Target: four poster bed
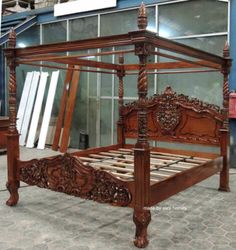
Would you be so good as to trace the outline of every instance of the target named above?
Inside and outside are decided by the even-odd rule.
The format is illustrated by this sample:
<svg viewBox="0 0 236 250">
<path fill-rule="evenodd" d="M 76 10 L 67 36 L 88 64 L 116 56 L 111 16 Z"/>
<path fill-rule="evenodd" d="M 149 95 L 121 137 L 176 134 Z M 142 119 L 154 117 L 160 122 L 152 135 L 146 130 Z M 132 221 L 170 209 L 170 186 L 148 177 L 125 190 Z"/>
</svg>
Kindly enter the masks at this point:
<svg viewBox="0 0 236 250">
<path fill-rule="evenodd" d="M 139 10 L 138 23 L 139 30 L 124 34 L 77 41 L 23 48 L 15 48 L 16 40 L 13 29 L 10 34 L 8 47 L 5 51 L 10 70 L 9 87 L 9 110 L 10 122 L 7 147 L 8 157 L 8 178 L 7 187 L 10 193 L 7 205 L 12 206 L 18 204 L 18 190 L 20 181 L 41 187 L 95 201 L 120 206 L 127 206 L 134 209 L 133 218 L 136 228 L 134 244 L 138 247 L 146 247 L 148 243 L 147 236 L 147 228 L 151 218 L 150 207 L 220 171 L 220 180 L 219 191 L 229 191 L 229 171 L 227 151 L 229 137 L 228 114 L 228 100 L 229 96 L 228 81 L 228 76 L 231 64 L 228 45 L 224 48 L 223 57 L 218 56 L 165 39 L 147 30 L 147 19 L 145 7 L 142 3 Z M 89 149 L 73 153 L 26 161 L 20 160 L 19 151 L 19 135 L 16 128 L 16 76 L 15 69 L 19 64 L 36 65 L 43 67 L 66 69 L 73 69 L 74 65 L 79 65 L 81 71 L 97 72 L 103 74 L 116 74 L 119 79 L 119 119 L 117 123 L 118 144 L 109 146 Z M 223 109 L 175 92 L 168 86 L 162 94 L 147 97 L 148 86 L 147 81 L 148 74 L 213 72 L 220 71 L 223 75 Z M 148 139 L 157 141 L 178 142 L 202 145 L 215 146 L 220 148 L 220 154 L 216 154 L 149 147 Z M 137 74 L 137 84 L 138 100 L 124 105 L 123 100 L 123 77 L 130 74 Z M 119 60 L 116 64 L 99 61 L 93 61 L 88 59 L 90 55 L 100 57 L 113 54 L 119 54 Z M 123 56 L 127 53 L 133 53 L 140 59 L 138 64 L 125 64 Z M 169 62 L 147 63 L 148 57 L 153 55 L 162 56 L 173 60 Z M 97 49 L 97 53 L 83 54 L 64 56 L 55 53 L 88 50 Z M 66 66 L 54 66 L 46 64 L 40 64 L 40 61 L 55 62 Z M 135 145 L 126 144 L 126 138 L 138 138 Z M 101 52 L 101 48 L 116 48 L 110 51 Z M 159 49 L 176 53 L 178 56 L 169 53 L 160 52 Z M 134 49 L 119 49 L 129 45 Z"/>
</svg>

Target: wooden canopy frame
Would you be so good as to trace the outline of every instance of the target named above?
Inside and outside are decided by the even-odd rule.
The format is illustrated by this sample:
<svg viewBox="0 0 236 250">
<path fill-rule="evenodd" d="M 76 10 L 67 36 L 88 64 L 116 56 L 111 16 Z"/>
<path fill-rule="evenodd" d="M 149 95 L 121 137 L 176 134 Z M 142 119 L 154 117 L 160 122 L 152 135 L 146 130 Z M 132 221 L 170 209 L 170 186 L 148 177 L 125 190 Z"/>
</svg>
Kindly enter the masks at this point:
<svg viewBox="0 0 236 250">
<path fill-rule="evenodd" d="M 158 36 L 154 33 L 147 30 L 147 19 L 145 5 L 141 4 L 138 17 L 138 30 L 123 34 L 76 41 L 42 45 L 25 48 L 16 48 L 16 36 L 14 30 L 10 32 L 8 47 L 5 51 L 10 72 L 9 83 L 9 111 L 10 123 L 7 137 L 8 163 L 8 178 L 7 187 L 10 193 L 7 205 L 12 206 L 17 204 L 19 196 L 18 191 L 20 181 L 24 181 L 31 185 L 35 185 L 97 201 L 122 206 L 129 206 L 134 208 L 134 221 L 136 225 L 135 243 L 136 247 L 144 247 L 148 244 L 147 235 L 147 227 L 151 219 L 150 211 L 145 208 L 151 206 L 192 185 L 214 174 L 220 170 L 220 190 L 229 192 L 229 170 L 227 152 L 229 140 L 228 108 L 229 96 L 228 77 L 231 65 L 228 44 L 225 45 L 222 57 L 169 40 Z M 78 65 L 80 71 L 92 72 L 117 75 L 119 79 L 119 109 L 118 134 L 118 144 L 113 146 L 93 149 L 69 155 L 22 162 L 19 155 L 19 136 L 16 126 L 16 67 L 20 64 L 61 69 L 70 69 L 71 65 Z M 208 155 L 212 160 L 211 162 L 197 158 L 190 161 L 198 164 L 193 169 L 156 183 L 152 183 L 150 176 L 150 161 L 150 155 L 155 158 L 157 149 L 150 153 L 150 147 L 148 142 L 150 123 L 149 117 L 158 117 L 160 132 L 156 137 L 154 129 L 152 138 L 157 139 L 219 146 L 221 151 L 219 156 Z M 169 87 L 163 95 L 154 97 L 150 99 L 147 98 L 148 85 L 147 74 L 166 74 L 211 72 L 218 71 L 223 74 L 223 109 L 221 110 L 213 105 L 207 105 L 195 99 L 191 100 L 183 95 L 177 96 Z M 99 167 L 84 161 L 95 161 L 88 158 L 92 155 L 97 154 L 102 150 L 110 150 L 108 154 L 124 154 L 120 152 L 131 150 L 132 146 L 126 146 L 125 137 L 136 137 L 137 141 L 133 150 L 133 181 L 126 182 L 103 170 L 107 165 L 96 171 L 87 165 Z M 208 121 L 204 129 L 210 124 L 214 124 L 216 133 L 211 138 L 206 136 L 206 140 L 200 141 L 200 135 L 193 137 L 176 136 L 180 133 L 176 127 L 181 119 L 177 112 L 182 112 L 186 116 L 190 112 L 192 116 L 201 121 Z M 137 86 L 138 96 L 138 101 L 125 107 L 123 101 L 123 77 L 130 74 L 138 74 Z M 99 60 L 90 60 L 89 57 L 93 56 L 99 58 L 103 56 L 118 54 L 119 58 L 118 63 L 110 63 Z M 155 63 L 148 63 L 147 58 L 152 55 L 156 55 L 168 58 L 175 61 Z M 127 53 L 135 54 L 140 61 L 135 64 L 126 64 L 123 56 Z M 56 182 L 55 177 L 63 175 L 64 171 L 69 171 L 71 178 L 65 177 L 63 185 Z M 76 176 L 87 183 L 83 186 L 75 187 Z M 97 49 L 97 53 L 79 53 L 80 51 Z M 169 106 L 169 110 L 165 111 L 162 105 L 166 100 Z M 65 55 L 60 53 L 79 51 L 76 55 Z M 118 48 L 110 51 L 102 52 L 101 48 Z M 121 169 L 117 168 L 116 176 L 123 176 Z M 123 46 L 131 46 L 131 49 L 119 49 Z M 53 66 L 45 62 L 55 62 L 58 66 Z M 170 112 L 174 103 L 175 112 Z M 196 154 L 196 156 L 206 156 L 207 154 Z M 165 53 L 159 50 L 170 51 Z M 178 154 L 172 150 L 178 158 Z M 173 55 L 172 51 L 178 55 Z M 200 130 L 202 125 L 198 125 Z M 103 158 L 100 154 L 99 159 Z"/>
</svg>

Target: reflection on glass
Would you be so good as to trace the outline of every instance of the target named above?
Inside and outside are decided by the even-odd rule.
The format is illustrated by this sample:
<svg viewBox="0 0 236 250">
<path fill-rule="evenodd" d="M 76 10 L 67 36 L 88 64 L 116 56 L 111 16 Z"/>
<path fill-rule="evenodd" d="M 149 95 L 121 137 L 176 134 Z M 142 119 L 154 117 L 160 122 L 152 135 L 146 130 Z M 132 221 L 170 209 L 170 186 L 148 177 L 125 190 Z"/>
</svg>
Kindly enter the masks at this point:
<svg viewBox="0 0 236 250">
<path fill-rule="evenodd" d="M 227 37 L 225 36 L 218 36 L 214 37 L 204 37 L 184 39 L 179 39 L 175 41 L 186 45 L 206 51 L 211 53 L 220 55 L 221 56 L 223 55 L 223 51 L 224 45 L 227 40 Z"/>
<path fill-rule="evenodd" d="M 209 72 L 207 73 L 200 73 L 178 74 L 172 74 L 158 75 L 157 85 L 158 87 L 158 92 L 161 93 L 164 91 L 167 86 L 171 86 L 173 90 L 179 94 L 183 94 L 187 95 L 191 97 L 195 97 L 201 100 L 206 102 L 215 104 L 221 107 L 223 99 L 222 94 L 223 82 L 221 73 L 215 72 Z"/>
<path fill-rule="evenodd" d="M 101 110 L 100 127 L 100 134 L 101 146 L 110 145 L 111 143 L 111 125 L 112 109 L 112 105 L 111 100 L 101 100 Z"/>
<path fill-rule="evenodd" d="M 189 0 L 191 1 L 182 2 L 174 4 L 167 5 L 163 5 L 159 6 L 159 35 L 164 37 L 185 36 L 189 35 L 209 33 L 222 32 L 227 31 L 227 15 L 228 3 L 226 2 L 215 0 Z"/>
<path fill-rule="evenodd" d="M 30 46 L 37 45 L 41 44 L 40 43 L 40 31 L 39 25 L 35 25 L 26 30 L 17 36 L 16 42 L 17 40 L 16 47 L 23 48 Z"/>
<path fill-rule="evenodd" d="M 136 30 L 138 29 L 137 24 L 137 17 L 138 9 L 133 9 L 135 10 L 122 11 L 120 12 L 101 15 L 101 35 L 112 35 L 126 33 L 130 31 Z M 148 21 L 148 25 L 147 29 L 154 31 L 156 26 L 155 23 L 155 8 L 153 7 L 148 7 L 147 9 Z"/>
<path fill-rule="evenodd" d="M 93 17 L 80 18 L 78 19 L 70 20 L 69 25 L 70 29 L 70 36 L 69 34 L 70 40 L 79 40 L 92 38 L 97 37 L 98 29 L 98 18 L 97 16 L 93 16 Z"/>
<path fill-rule="evenodd" d="M 51 43 L 56 43 L 66 41 L 66 36 L 67 30 L 66 21 L 60 21 L 62 22 L 58 22 L 46 24 L 43 25 L 43 42 L 44 44 Z"/>
</svg>

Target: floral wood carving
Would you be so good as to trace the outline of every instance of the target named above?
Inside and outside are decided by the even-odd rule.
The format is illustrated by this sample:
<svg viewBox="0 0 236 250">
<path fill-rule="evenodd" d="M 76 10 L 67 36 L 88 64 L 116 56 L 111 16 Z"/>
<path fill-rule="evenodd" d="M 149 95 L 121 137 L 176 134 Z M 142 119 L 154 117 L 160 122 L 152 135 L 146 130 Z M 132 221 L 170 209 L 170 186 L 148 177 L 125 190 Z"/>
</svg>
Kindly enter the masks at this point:
<svg viewBox="0 0 236 250">
<path fill-rule="evenodd" d="M 179 123 L 180 121 L 181 113 L 179 107 L 179 106 L 175 101 L 174 103 L 175 95 L 175 94 L 170 87 L 167 87 L 163 95 L 160 96 L 159 103 L 154 113 L 154 121 L 157 120 L 160 126 L 163 135 L 171 134 L 172 135 L 174 134 L 174 130 Z"/>
<path fill-rule="evenodd" d="M 62 192 L 71 195 L 77 196 L 85 199 L 89 199 L 103 203 L 109 203 L 120 206 L 127 206 L 131 201 L 131 195 L 128 189 L 122 181 L 118 180 L 107 172 L 101 170 L 97 170 L 89 166 L 85 166 L 79 159 L 69 154 L 65 154 L 54 157 L 37 160 L 37 159 L 26 162 L 20 162 L 20 180 L 30 185 L 35 185 L 42 188 L 47 188 L 58 192 Z"/>
</svg>

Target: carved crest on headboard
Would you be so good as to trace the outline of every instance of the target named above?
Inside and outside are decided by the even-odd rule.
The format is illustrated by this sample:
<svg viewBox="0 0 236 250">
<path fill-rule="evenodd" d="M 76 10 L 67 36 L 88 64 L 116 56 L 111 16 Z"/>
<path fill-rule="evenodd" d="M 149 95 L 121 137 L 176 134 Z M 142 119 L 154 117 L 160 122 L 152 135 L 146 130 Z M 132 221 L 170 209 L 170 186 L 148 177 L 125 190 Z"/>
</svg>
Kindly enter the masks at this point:
<svg viewBox="0 0 236 250">
<path fill-rule="evenodd" d="M 145 99 L 145 104 L 147 115 L 147 124 L 148 129 L 147 134 L 150 139 L 154 140 L 173 141 L 204 144 L 213 145 L 219 145 L 220 141 L 220 129 L 222 126 L 224 119 L 222 111 L 217 105 L 207 103 L 195 98 L 191 98 L 188 96 L 182 94 L 178 94 L 171 89 L 171 87 L 167 87 L 163 94 L 157 94 L 149 98 Z M 128 138 L 136 138 L 138 131 L 138 119 L 137 114 L 139 105 L 139 101 L 126 104 L 122 109 L 122 115 L 124 119 L 124 126 L 125 136 Z"/>
<path fill-rule="evenodd" d="M 180 121 L 181 113 L 179 109 L 179 105 L 173 100 L 177 97 L 176 96 L 175 92 L 172 91 L 171 87 L 167 87 L 163 95 L 160 96 L 159 103 L 154 113 L 154 121 L 156 121 L 157 120 L 160 126 L 163 135 L 168 135 L 168 134 L 172 135 L 174 132 L 174 130 Z"/>
</svg>

